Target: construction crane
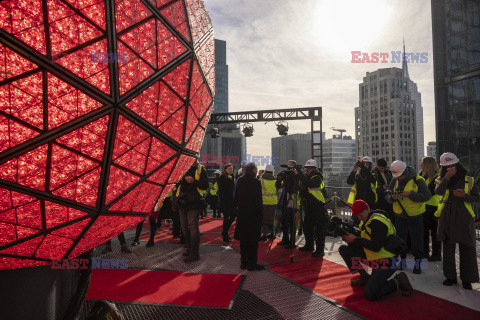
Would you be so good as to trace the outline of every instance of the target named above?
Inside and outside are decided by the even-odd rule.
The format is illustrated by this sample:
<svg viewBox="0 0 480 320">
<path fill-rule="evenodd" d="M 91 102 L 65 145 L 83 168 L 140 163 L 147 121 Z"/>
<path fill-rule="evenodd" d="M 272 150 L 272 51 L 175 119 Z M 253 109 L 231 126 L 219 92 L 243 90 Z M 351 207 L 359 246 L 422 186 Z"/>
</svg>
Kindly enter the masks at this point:
<svg viewBox="0 0 480 320">
<path fill-rule="evenodd" d="M 344 129 L 336 129 L 333 127 L 330 128 L 334 131 L 340 132 L 340 139 L 343 139 L 343 133 L 347 131 Z"/>
</svg>

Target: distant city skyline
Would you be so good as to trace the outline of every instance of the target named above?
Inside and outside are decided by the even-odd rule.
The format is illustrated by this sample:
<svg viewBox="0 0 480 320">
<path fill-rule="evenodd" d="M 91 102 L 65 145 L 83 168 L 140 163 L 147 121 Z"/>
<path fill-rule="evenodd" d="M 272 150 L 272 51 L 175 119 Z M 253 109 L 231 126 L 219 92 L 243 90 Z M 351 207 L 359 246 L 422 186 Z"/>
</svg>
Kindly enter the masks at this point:
<svg viewBox="0 0 480 320">
<path fill-rule="evenodd" d="M 424 114 L 425 142 L 435 140 L 435 119 L 433 95 L 433 71 L 431 17 L 430 0 L 390 1 L 365 0 L 368 4 L 345 0 L 341 5 L 331 1 L 284 1 L 280 3 L 269 0 L 259 1 L 247 0 L 204 0 L 213 22 L 215 37 L 228 41 L 227 53 L 229 58 L 229 108 L 230 112 L 239 111 L 323 106 L 323 129 L 329 136 L 333 133 L 329 128 L 333 127 L 347 129 L 347 135 L 354 135 L 354 109 L 358 104 L 358 84 L 366 73 L 385 67 L 401 67 L 401 63 L 375 64 L 361 63 L 351 63 L 352 51 L 373 52 L 391 52 L 400 50 L 404 37 L 408 53 L 427 53 L 428 62 L 411 64 L 409 69 L 410 75 L 415 80 L 422 95 Z M 247 153 L 270 155 L 270 150 L 266 150 L 265 145 L 270 145 L 270 138 L 278 136 L 274 123 L 256 123 L 254 136 L 247 139 Z M 306 133 L 307 121 L 289 122 L 289 133 Z"/>
</svg>

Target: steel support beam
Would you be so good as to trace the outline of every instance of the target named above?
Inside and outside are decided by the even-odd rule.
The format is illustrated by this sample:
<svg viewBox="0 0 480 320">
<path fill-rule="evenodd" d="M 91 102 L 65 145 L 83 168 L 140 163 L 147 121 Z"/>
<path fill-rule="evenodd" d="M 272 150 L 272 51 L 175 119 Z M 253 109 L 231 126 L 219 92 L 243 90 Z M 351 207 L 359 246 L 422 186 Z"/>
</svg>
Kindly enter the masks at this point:
<svg viewBox="0 0 480 320">
<path fill-rule="evenodd" d="M 311 107 L 309 108 L 296 108 L 269 110 L 251 111 L 224 113 L 212 113 L 208 125 L 216 125 L 255 122 L 277 122 L 299 120 L 311 120 L 311 158 L 315 160 L 320 167 L 323 168 L 323 154 L 322 133 L 323 129 L 322 124 L 322 107 Z"/>
</svg>

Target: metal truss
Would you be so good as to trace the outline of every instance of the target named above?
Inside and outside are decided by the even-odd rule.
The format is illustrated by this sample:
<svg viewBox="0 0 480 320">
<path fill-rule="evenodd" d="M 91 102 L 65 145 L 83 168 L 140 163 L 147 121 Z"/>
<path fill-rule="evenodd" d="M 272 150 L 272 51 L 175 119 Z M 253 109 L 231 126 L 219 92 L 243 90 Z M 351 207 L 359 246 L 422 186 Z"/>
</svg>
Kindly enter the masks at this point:
<svg viewBox="0 0 480 320">
<path fill-rule="evenodd" d="M 311 107 L 309 108 L 295 108 L 270 110 L 250 111 L 223 113 L 215 113 L 211 115 L 209 125 L 229 124 L 255 122 L 274 122 L 281 121 L 304 120 L 311 120 L 311 157 L 323 168 L 322 126 L 322 107 Z"/>
</svg>

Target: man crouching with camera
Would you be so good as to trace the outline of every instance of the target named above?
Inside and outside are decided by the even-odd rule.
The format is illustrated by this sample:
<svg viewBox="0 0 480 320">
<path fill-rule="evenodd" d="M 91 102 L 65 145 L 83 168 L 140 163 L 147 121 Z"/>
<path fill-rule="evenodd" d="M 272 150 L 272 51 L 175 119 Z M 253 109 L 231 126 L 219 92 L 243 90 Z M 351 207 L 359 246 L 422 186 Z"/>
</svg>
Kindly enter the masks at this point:
<svg viewBox="0 0 480 320">
<path fill-rule="evenodd" d="M 351 284 L 355 286 L 361 286 L 365 285 L 364 294 L 367 299 L 372 301 L 377 300 L 386 295 L 394 292 L 400 289 L 405 297 L 413 294 L 413 289 L 408 279 L 407 275 L 403 272 L 398 273 L 393 279 L 388 280 L 395 272 L 395 265 L 392 269 L 396 254 L 386 249 L 388 238 L 389 242 L 389 249 L 397 245 L 396 241 L 402 241 L 395 234 L 395 229 L 392 223 L 383 215 L 377 211 L 370 212 L 370 208 L 366 202 L 362 200 L 355 200 L 352 206 L 352 214 L 361 220 L 360 224 L 361 238 L 349 233 L 342 238 L 349 244 L 340 246 L 339 252 L 352 273 L 360 272 L 360 279 L 351 279 Z M 360 263 L 372 266 L 372 275 L 368 274 Z"/>
</svg>

